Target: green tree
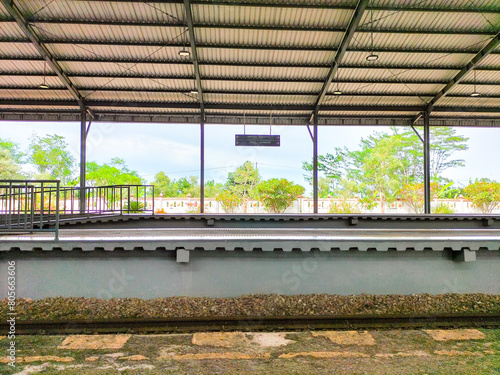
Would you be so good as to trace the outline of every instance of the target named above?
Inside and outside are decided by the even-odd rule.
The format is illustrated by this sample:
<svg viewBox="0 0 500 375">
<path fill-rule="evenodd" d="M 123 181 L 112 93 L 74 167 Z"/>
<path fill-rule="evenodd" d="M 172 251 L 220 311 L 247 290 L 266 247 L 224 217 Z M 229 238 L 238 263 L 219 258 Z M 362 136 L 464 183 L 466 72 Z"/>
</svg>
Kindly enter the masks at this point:
<svg viewBox="0 0 500 375">
<path fill-rule="evenodd" d="M 269 180 L 260 182 L 257 186 L 255 192 L 258 200 L 264 204 L 265 209 L 273 213 L 283 213 L 298 197 L 304 193 L 305 188 L 285 179 L 274 178 Z"/>
<path fill-rule="evenodd" d="M 380 204 L 392 200 L 402 187 L 409 184 L 421 183 L 423 179 L 423 146 L 421 140 L 411 129 L 393 127 L 389 133 L 375 132 L 365 139 L 361 139 L 360 150 L 352 151 L 346 149 L 335 148 L 335 154 L 318 155 L 318 170 L 327 178 L 331 178 L 333 187 L 332 196 L 347 196 L 352 197 L 356 194 L 361 195 L 365 208 L 374 206 L 373 198 L 376 196 Z M 452 159 L 455 152 L 467 150 L 467 138 L 457 134 L 453 128 L 443 127 L 432 127 L 430 131 L 431 146 L 430 151 L 431 177 L 434 182 L 443 183 L 448 182 L 442 176 L 443 171 L 456 167 L 464 166 L 464 161 L 460 159 Z M 308 181 L 312 181 L 312 163 L 303 162 L 303 169 L 309 173 L 305 176 Z M 355 188 L 346 189 L 346 180 L 355 181 Z M 448 189 L 447 194 L 453 193 Z"/>
<path fill-rule="evenodd" d="M 326 198 L 330 195 L 331 195 L 333 191 L 332 187 L 333 183 L 332 179 L 320 176 L 318 182 L 318 196 L 321 198 Z"/>
<path fill-rule="evenodd" d="M 250 197 L 254 197 L 255 188 L 260 181 L 260 177 L 257 169 L 255 169 L 250 161 L 246 161 L 246 162 L 235 170 L 235 172 L 229 172 L 227 180 L 224 189 L 229 190 L 234 194 L 241 196 L 243 202 L 245 206 L 245 211 L 247 202 Z"/>
<path fill-rule="evenodd" d="M 194 176 L 190 176 L 188 177 L 183 177 L 173 183 L 177 192 L 177 196 L 187 196 L 189 193 L 193 197 L 200 197 L 200 186 L 198 181 L 198 177 Z"/>
<path fill-rule="evenodd" d="M 436 182 L 444 182 L 442 174 L 446 169 L 466 166 L 464 159 L 452 159 L 454 153 L 468 150 L 467 142 L 469 138 L 456 134 L 456 130 L 450 127 L 430 127 L 430 171 L 431 179 Z M 423 145 L 421 141 L 413 131 L 406 128 L 398 128 L 392 127 L 390 136 L 395 136 L 400 138 L 403 146 L 399 152 L 399 156 L 403 162 L 404 166 L 403 173 L 407 176 L 406 183 L 421 182 L 423 178 Z"/>
<path fill-rule="evenodd" d="M 318 171 L 324 174 L 325 177 L 329 180 L 337 180 L 341 178 L 344 172 L 346 164 L 346 158 L 347 156 L 346 151 L 340 148 L 336 147 L 335 150 L 335 154 L 328 153 L 324 155 L 318 155 Z M 302 164 L 302 169 L 307 172 L 303 177 L 312 185 L 313 175 L 312 177 L 313 168 L 313 164 L 305 161 Z"/>
<path fill-rule="evenodd" d="M 365 195 L 371 195 L 375 192 L 377 193 L 381 212 L 384 213 L 384 202 L 393 200 L 401 185 L 401 170 L 404 164 L 397 154 L 401 146 L 401 139 L 389 136 L 375 137 L 372 136 L 367 139 L 362 139 L 362 149 L 352 153 L 353 163 L 354 168 L 350 170 L 350 175 L 360 182 Z"/>
<path fill-rule="evenodd" d="M 464 195 L 473 203 L 477 210 L 481 212 L 486 214 L 490 214 L 500 202 L 500 183 L 486 179 L 481 179 L 469 184 L 469 185 L 464 188 Z"/>
<path fill-rule="evenodd" d="M 14 158 L 8 149 L 4 148 L 0 144 L 0 179 L 22 179 L 23 177 L 20 166 L 16 162 Z"/>
<path fill-rule="evenodd" d="M 216 195 L 216 201 L 219 202 L 223 209 L 227 213 L 234 213 L 240 206 L 243 201 L 241 196 L 232 192 L 228 190 L 224 190 Z"/>
<path fill-rule="evenodd" d="M 44 179 L 59 179 L 62 185 L 66 185 L 70 180 L 75 168 L 75 160 L 69 151 L 64 137 L 54 134 L 43 137 L 33 134 L 30 140 L 28 158 L 29 162 L 33 164 L 38 173 L 35 178 Z"/>
<path fill-rule="evenodd" d="M 124 160 L 119 158 L 112 158 L 109 164 L 105 163 L 101 165 L 93 161 L 87 163 L 86 176 L 86 181 L 87 185 L 92 186 L 126 185 L 140 185 L 144 183 L 143 179 L 139 176 L 137 172 L 129 170 Z"/>
<path fill-rule="evenodd" d="M 20 148 L 18 143 L 13 142 L 9 140 L 4 139 L 0 139 L 0 149 L 3 149 L 8 151 L 15 163 L 19 165 L 24 163 L 23 159 L 25 155 L 21 152 L 20 153 Z"/>
<path fill-rule="evenodd" d="M 174 180 L 173 182 L 162 170 L 156 174 L 153 182 L 154 188 L 155 196 L 163 195 L 165 197 L 173 197 L 177 196 L 177 187 Z"/>
<path fill-rule="evenodd" d="M 214 180 L 210 180 L 205 183 L 205 189 L 204 193 L 206 198 L 213 198 L 217 196 L 219 194 L 224 191 L 224 187 L 223 184 L 219 183 L 215 183 L 215 181 Z"/>
</svg>

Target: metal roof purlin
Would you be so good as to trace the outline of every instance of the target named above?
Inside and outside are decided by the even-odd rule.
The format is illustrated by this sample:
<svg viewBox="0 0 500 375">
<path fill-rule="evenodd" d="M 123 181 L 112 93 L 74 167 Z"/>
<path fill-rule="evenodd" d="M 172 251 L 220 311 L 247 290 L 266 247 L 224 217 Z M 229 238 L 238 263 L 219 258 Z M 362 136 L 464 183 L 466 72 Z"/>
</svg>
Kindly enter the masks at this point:
<svg viewBox="0 0 500 375">
<path fill-rule="evenodd" d="M 26 36 L 29 38 L 32 44 L 53 70 L 77 101 L 80 107 L 84 107 L 84 99 L 68 78 L 46 47 L 41 43 L 40 39 L 32 29 L 32 28 L 19 10 L 12 1 L 4 0 L 0 0 L 2 4 L 9 13 L 16 21 L 18 25 Z"/>
<path fill-rule="evenodd" d="M 428 103 L 426 111 L 431 112 L 438 101 L 449 93 L 452 88 L 463 80 L 466 75 L 475 68 L 476 65 L 478 64 L 496 48 L 500 43 L 500 32 L 498 32 L 494 38 L 480 51 L 475 55 L 472 59 L 440 92 Z"/>
<path fill-rule="evenodd" d="M 327 92 L 330 85 L 337 72 L 340 63 L 341 63 L 344 56 L 356 30 L 356 29 L 360 22 L 365 9 L 368 4 L 369 0 L 359 0 L 358 4 L 356 8 L 348 26 L 346 30 L 343 38 L 338 48 L 333 62 L 329 72 L 315 103 L 315 111 L 317 112 L 322 101 Z"/>
<path fill-rule="evenodd" d="M 198 60 L 194 30 L 193 26 L 193 22 L 191 9 L 190 0 L 184 0 L 184 5 L 186 13 L 186 20 L 188 28 L 190 39 L 190 44 L 192 52 L 192 58 L 197 85 L 198 91 L 198 96 L 200 104 L 201 116 L 201 121 L 203 122 L 205 117 L 204 108 L 203 91 L 201 82 L 201 78 Z"/>
</svg>

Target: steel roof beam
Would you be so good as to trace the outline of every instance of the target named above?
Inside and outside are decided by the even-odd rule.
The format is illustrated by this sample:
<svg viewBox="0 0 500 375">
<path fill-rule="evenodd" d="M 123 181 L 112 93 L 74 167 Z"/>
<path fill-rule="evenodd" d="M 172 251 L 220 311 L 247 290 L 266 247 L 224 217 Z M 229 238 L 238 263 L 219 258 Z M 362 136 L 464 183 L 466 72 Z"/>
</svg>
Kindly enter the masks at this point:
<svg viewBox="0 0 500 375">
<path fill-rule="evenodd" d="M 95 112 L 99 115 L 104 114 L 123 116 L 150 116 L 154 117 L 159 116 L 199 116 L 199 112 L 163 112 L 129 111 L 125 112 L 108 110 L 99 110 Z M 80 115 L 80 111 L 76 106 L 75 109 L 0 109 L 0 113 L 4 114 L 7 113 L 46 114 L 71 114 Z M 500 121 L 500 117 L 492 116 L 473 116 L 469 117 L 437 116 L 431 117 L 431 120 L 485 120 Z M 270 120 L 267 114 L 244 113 L 246 112 L 228 114 L 224 112 L 216 112 L 208 111 L 206 116 L 217 116 L 246 117 L 250 118 L 255 117 L 261 117 Z M 305 114 L 274 114 L 273 118 L 295 118 L 304 119 L 308 124 L 310 116 L 309 112 Z M 320 119 L 336 118 L 339 119 L 360 119 L 367 120 L 366 116 L 356 115 L 321 115 Z M 370 115 L 370 119 L 400 119 L 411 120 L 411 117 L 406 115 Z M 415 126 L 421 126 L 420 123 Z"/>
<path fill-rule="evenodd" d="M 70 92 L 71 94 L 77 101 L 80 106 L 84 108 L 84 102 L 83 98 L 67 76 L 40 39 L 36 34 L 31 26 L 13 2 L 8 0 L 0 0 L 1 3 L 7 11 L 16 21 L 18 26 L 29 39 L 30 42 L 51 68 Z"/>
<path fill-rule="evenodd" d="M 107 20 L 77 20 L 59 19 L 61 20 L 49 19 L 45 20 L 41 19 L 36 19 L 31 22 L 37 24 L 47 24 L 105 26 L 125 26 L 175 28 L 183 27 L 184 25 L 180 23 L 166 23 L 159 21 L 146 22 L 134 20 L 129 21 Z M 298 31 L 321 32 L 336 32 L 341 33 L 345 32 L 345 28 L 317 27 L 310 27 L 301 25 L 285 26 L 259 25 L 242 25 L 220 24 L 204 24 L 199 23 L 193 24 L 194 28 L 205 29 L 223 29 L 230 30 L 234 29 L 245 30 L 280 31 Z M 431 35 L 462 35 L 466 36 L 473 35 L 477 35 L 494 36 L 496 32 L 493 30 L 465 30 L 461 29 L 455 30 L 447 29 L 443 30 L 435 29 L 407 29 L 393 28 L 372 30 L 368 28 L 358 28 L 355 33 L 395 34 L 415 34 L 420 35 L 424 34 Z M 0 19 L 0 23 L 6 23 L 15 22 L 14 20 Z"/>
<path fill-rule="evenodd" d="M 204 117 L 204 106 L 203 91 L 200 72 L 199 65 L 199 61 L 197 52 L 197 48 L 194 31 L 190 0 L 184 0 L 184 8 L 186 12 L 186 20 L 188 28 L 190 39 L 190 43 L 192 54 L 192 61 L 194 66 L 194 70 L 198 92 L 198 97 L 199 99 L 202 118 Z"/>
<path fill-rule="evenodd" d="M 426 111 L 431 112 L 438 101 L 449 93 L 453 87 L 460 83 L 470 71 L 474 70 L 475 66 L 496 49 L 500 43 L 500 33 L 499 31 L 493 39 L 472 58 L 472 60 L 456 75 L 438 94 L 434 96 L 432 100 L 428 103 Z"/>
<path fill-rule="evenodd" d="M 121 78 L 147 80 L 195 80 L 196 76 L 160 75 L 153 76 L 140 74 L 103 74 L 81 73 L 68 73 L 67 76 L 71 78 Z M 292 83 L 322 83 L 325 81 L 316 79 L 269 77 L 235 77 L 203 76 L 202 81 L 257 82 L 269 82 Z M 425 84 L 434 85 L 447 84 L 448 80 L 411 80 L 379 79 L 373 80 L 372 79 L 344 79 L 338 80 L 339 83 L 346 84 Z M 0 72 L 0 77 L 14 77 L 18 76 L 25 77 L 43 77 L 44 75 L 38 72 Z M 458 85 L 494 86 L 500 85 L 500 81 L 472 81 L 463 79 Z M 24 85 L 22 86 L 4 86 L 4 88 L 9 88 L 13 89 L 18 88 L 35 88 L 35 86 Z M 90 87 L 78 86 L 77 89 L 82 90 L 93 90 L 96 88 Z M 46 77 L 57 77 L 55 73 L 45 74 Z M 172 88 L 166 87 L 162 90 L 167 91 Z M 185 90 L 178 90 L 181 92 L 187 91 Z M 131 86 L 130 89 L 136 89 Z M 111 87 L 103 87 L 106 89 Z M 426 94 L 432 96 L 434 94 Z"/>
<path fill-rule="evenodd" d="M 223 66 L 246 67 L 295 68 L 328 69 L 332 65 L 322 64 L 296 64 L 274 63 L 258 63 L 207 61 L 199 61 L 199 66 Z M 56 59 L 61 63 L 69 63 L 73 62 L 82 63 L 105 63 L 124 64 L 128 63 L 132 64 L 165 65 L 189 65 L 185 61 L 151 60 L 146 61 L 135 59 L 95 59 L 59 57 Z M 431 70 L 460 71 L 464 66 L 429 66 L 397 65 L 373 66 L 367 65 L 341 64 L 338 69 L 356 69 L 379 70 L 393 69 L 410 70 Z M 44 59 L 40 57 L 11 56 L 7 55 L 1 55 L 0 60 L 25 61 L 43 61 Z M 476 67 L 476 71 L 496 71 L 500 70 L 500 66 L 496 67 L 490 66 Z"/>
<path fill-rule="evenodd" d="M 103 87 L 97 86 L 87 87 L 79 86 L 78 90 L 82 91 L 103 92 L 113 92 L 160 93 L 188 93 L 190 90 L 169 88 L 149 88 L 127 87 Z M 245 95 L 274 95 L 281 96 L 285 95 L 292 96 L 317 96 L 317 91 L 273 91 L 257 90 L 253 91 L 249 90 L 244 91 L 226 90 L 204 90 L 205 94 Z M 341 96 L 360 97 L 416 97 L 417 95 L 421 97 L 433 97 L 434 93 L 383 92 L 354 92 L 344 91 Z M 65 91 L 66 87 L 55 87 L 48 89 L 41 89 L 37 86 L 0 86 L 0 91 L 20 90 L 27 91 L 42 91 L 46 92 L 55 91 Z M 481 100 L 487 98 L 500 98 L 500 94 L 489 94 L 487 93 L 473 99 Z M 470 94 L 459 94 L 450 94 L 446 97 L 463 98 L 470 98 Z M 325 97 L 337 98 L 339 97 L 330 92 L 327 92 Z M 500 82 L 495 84 L 500 85 Z"/>
<path fill-rule="evenodd" d="M 343 38 L 337 50 L 329 72 L 321 90 L 319 93 L 315 103 L 315 111 L 318 111 L 320 105 L 329 88 L 331 83 L 337 72 L 340 63 L 341 63 L 349 45 L 360 22 L 369 0 L 359 0 L 358 4 L 352 16 Z"/>
<path fill-rule="evenodd" d="M 89 100 L 85 104 L 90 107 L 119 107 L 123 108 L 130 107 L 155 108 L 182 108 L 199 109 L 199 104 L 194 102 L 180 102 L 176 103 L 172 102 L 165 103 L 160 101 L 156 102 L 147 101 L 125 102 L 97 100 Z M 223 110 L 238 109 L 243 111 L 247 110 L 278 111 L 310 111 L 314 109 L 314 105 L 288 105 L 270 104 L 260 105 L 256 104 L 234 103 L 229 104 L 225 103 L 218 104 L 214 103 L 205 103 L 205 109 L 216 109 Z M 330 111 L 343 111 L 404 112 L 420 112 L 425 110 L 426 106 L 404 105 L 400 106 L 396 105 L 322 105 L 319 112 Z M 73 100 L 34 100 L 12 99 L 3 99 L 0 105 L 51 106 L 57 106 L 61 107 L 74 106 L 78 106 L 77 102 Z M 433 112 L 466 112 L 489 113 L 500 113 L 500 107 L 486 107 L 442 106 L 433 108 Z"/>
<path fill-rule="evenodd" d="M 355 6 L 343 5 L 339 5 L 333 6 L 329 4 L 316 4 L 312 3 L 300 4 L 302 3 L 294 4 L 279 2 L 263 2 L 245 1 L 219 0 L 215 3 L 201 0 L 191 0 L 192 5 L 212 5 L 264 7 L 277 8 L 292 8 L 315 9 L 339 9 L 354 10 Z M 500 8 L 491 6 L 479 8 L 453 7 L 434 7 L 430 8 L 410 6 L 409 7 L 401 6 L 378 6 L 373 8 L 374 10 L 393 11 L 406 11 L 411 12 L 415 11 L 434 12 L 443 12 L 476 13 L 478 12 L 495 14 L 500 13 Z M 184 0 L 148 0 L 147 3 L 168 4 L 182 4 Z M 108 1 L 104 0 L 93 0 L 96 1 L 126 3 L 132 3 L 136 0 L 112 0 Z"/>
<path fill-rule="evenodd" d="M 84 40 L 50 39 L 39 41 L 44 44 L 95 45 L 115 46 L 173 48 L 181 48 L 185 46 L 181 43 L 170 43 L 166 44 L 161 42 L 127 41 Z M 332 52 L 332 48 L 340 49 L 341 45 L 338 47 L 324 47 L 298 46 L 289 46 L 249 45 L 221 44 L 205 44 L 197 43 L 197 48 L 216 49 L 222 49 L 263 50 L 288 51 L 327 52 Z M 405 49 L 385 48 L 375 47 L 372 52 L 387 53 L 407 53 L 438 54 L 477 54 L 477 50 L 439 49 L 429 49 L 421 48 Z M 3 38 L 0 42 L 11 43 L 31 43 L 30 40 L 15 38 Z M 368 52 L 368 47 L 366 48 L 347 48 L 346 52 Z M 500 51 L 494 51 L 491 54 L 499 55 Z"/>
</svg>

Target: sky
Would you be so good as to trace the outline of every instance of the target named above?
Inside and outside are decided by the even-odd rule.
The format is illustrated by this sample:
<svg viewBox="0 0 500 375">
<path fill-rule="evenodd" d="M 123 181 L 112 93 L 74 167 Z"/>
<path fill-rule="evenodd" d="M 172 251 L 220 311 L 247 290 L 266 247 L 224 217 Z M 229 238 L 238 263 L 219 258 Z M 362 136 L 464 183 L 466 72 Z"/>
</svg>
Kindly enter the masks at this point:
<svg viewBox="0 0 500 375">
<path fill-rule="evenodd" d="M 114 156 L 124 159 L 129 168 L 138 172 L 141 177 L 151 182 L 157 172 L 163 171 L 174 180 L 184 176 L 199 176 L 200 157 L 199 152 L 200 134 L 199 125 L 175 124 L 140 124 L 92 123 L 88 138 L 87 161 L 95 161 L 101 164 L 108 163 Z M 303 177 L 302 162 L 312 160 L 312 142 L 306 127 L 302 126 L 255 126 L 229 125 L 205 125 L 205 179 L 224 183 L 228 173 L 233 171 L 247 160 L 256 163 L 262 178 L 284 177 L 309 188 Z M 469 180 L 483 177 L 500 181 L 500 128 L 456 128 L 458 134 L 468 137 L 469 150 L 455 153 L 456 158 L 465 159 L 466 167 L 446 171 L 445 176 L 465 186 Z M 48 134 L 57 134 L 65 137 L 71 151 L 77 161 L 79 160 L 79 123 L 17 122 L 1 122 L 0 127 L 0 138 L 7 139 L 20 144 L 22 151 L 28 148 L 31 135 L 35 133 L 41 136 Z M 319 126 L 319 154 L 333 152 L 335 147 L 347 146 L 351 150 L 357 149 L 361 139 L 367 137 L 375 131 L 389 130 L 383 127 L 355 126 Z M 279 134 L 281 138 L 281 147 L 235 147 L 235 134 L 244 134 Z"/>
</svg>

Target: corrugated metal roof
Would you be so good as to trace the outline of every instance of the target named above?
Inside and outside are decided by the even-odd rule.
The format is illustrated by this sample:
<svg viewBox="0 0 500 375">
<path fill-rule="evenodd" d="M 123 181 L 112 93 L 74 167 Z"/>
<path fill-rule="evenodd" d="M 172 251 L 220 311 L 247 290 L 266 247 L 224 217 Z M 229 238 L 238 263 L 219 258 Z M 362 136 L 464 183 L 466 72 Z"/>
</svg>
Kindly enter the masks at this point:
<svg viewBox="0 0 500 375">
<path fill-rule="evenodd" d="M 34 90 L 12 89 L 2 89 L 0 92 L 0 99 L 22 99 L 29 100 L 27 99 L 44 100 L 71 100 L 72 98 L 71 94 L 65 90 L 58 90 L 42 89 Z"/>
<path fill-rule="evenodd" d="M 185 61 L 187 59 L 181 59 L 178 53 L 182 48 L 180 47 L 165 47 L 143 46 L 97 45 L 77 44 L 59 44 L 47 43 L 48 50 L 58 59 L 138 59 L 146 62 L 150 60 Z"/>
<path fill-rule="evenodd" d="M 433 112 L 432 116 L 435 117 L 450 117 L 459 119 L 460 118 L 477 117 L 482 118 L 480 117 L 485 117 L 498 118 L 498 114 L 496 113 L 480 112 L 476 112 L 470 111 L 472 112 Z"/>
<path fill-rule="evenodd" d="M 219 4 L 193 4 L 194 22 L 198 24 L 209 25 L 217 25 L 221 24 L 230 25 L 278 26 L 298 26 L 316 28 L 346 28 L 352 14 L 352 10 L 336 9 L 284 8 L 277 7 L 271 8 L 244 6 L 231 6 Z"/>
<path fill-rule="evenodd" d="M 403 69 L 385 68 L 379 65 L 375 65 L 377 69 L 369 69 L 365 68 L 361 69 L 351 68 L 346 69 L 342 68 L 339 68 L 337 76 L 339 80 L 364 80 L 368 81 L 379 80 L 388 80 L 408 82 L 409 81 L 450 81 L 460 70 L 446 70 L 424 69 L 415 70 L 410 68 L 408 69 Z"/>
<path fill-rule="evenodd" d="M 119 62 L 107 63 L 109 62 L 89 62 L 79 61 L 77 62 L 68 60 L 60 62 L 60 64 L 69 75 L 86 75 L 90 74 L 101 75 L 108 75 L 112 74 L 121 75 L 139 75 L 160 77 L 164 76 L 181 77 L 185 77 L 192 76 L 194 80 L 194 72 L 192 64 L 179 64 L 143 63 L 139 64 L 135 63 Z"/>
<path fill-rule="evenodd" d="M 498 5 L 497 0 L 476 0 L 472 1 L 466 0 L 432 0 L 432 7 L 437 8 L 445 7 L 450 8 L 471 9 L 469 10 L 476 11 L 482 9 L 490 9 Z M 418 0 L 378 0 L 376 4 L 378 6 L 397 7 L 401 8 L 405 7 L 414 6 L 427 7 L 431 1 L 426 0 L 422 1 Z"/>
<path fill-rule="evenodd" d="M 0 64 L 0 72 L 4 74 L 11 73 L 24 73 L 26 74 L 37 73 L 43 74 L 44 68 L 44 61 L 39 61 L 31 60 L 33 61 L 6 60 L 2 60 Z M 18 76 L 18 80 L 23 80 L 23 76 Z M 51 73 L 47 68 L 47 73 Z"/>
<path fill-rule="evenodd" d="M 500 54 L 490 55 L 492 54 L 490 54 L 481 61 L 478 65 L 480 67 L 485 67 L 496 68 L 500 69 Z"/>
<path fill-rule="evenodd" d="M 368 50 L 367 52 L 347 52 L 343 60 L 343 64 L 348 65 L 359 65 L 366 66 L 375 65 L 383 68 L 387 66 L 396 65 L 405 65 L 409 67 L 448 67 L 465 66 L 475 55 L 471 53 L 456 53 L 452 54 L 448 53 L 429 53 L 424 52 L 420 53 L 398 52 L 378 52 L 379 59 L 375 63 L 371 63 L 365 60 L 369 54 Z"/>
<path fill-rule="evenodd" d="M 195 108 L 186 108 L 181 106 L 180 104 L 178 108 L 150 108 L 138 106 L 116 107 L 117 106 L 109 107 L 105 106 L 94 107 L 94 109 L 103 111 L 116 112 L 120 113 L 121 112 L 125 114 L 129 111 L 137 112 L 152 113 L 156 113 L 160 114 L 165 113 L 182 113 L 199 114 L 201 109 Z"/>
<path fill-rule="evenodd" d="M 23 57 L 27 58 L 31 57 L 36 58 L 41 57 L 33 45 L 29 43 L 24 43 L 4 42 L 0 41 L 0 49 L 2 56 L 19 57 Z"/>
<path fill-rule="evenodd" d="M 273 0 L 217 3 L 208 0 L 191 6 L 203 96 L 189 93 L 198 90 L 193 56 L 180 57 L 179 50 L 191 50 L 183 3 L 125 1 L 113 2 L 82 0 L 26 0 L 13 3 L 30 24 L 37 38 L 41 39 L 60 69 L 86 100 L 102 102 L 93 109 L 98 113 L 110 113 L 114 120 L 128 118 L 117 114 L 131 112 L 176 114 L 171 119 L 188 122 L 199 121 L 199 108 L 183 108 L 182 102 L 194 107 L 203 99 L 208 106 L 207 113 L 219 115 L 226 113 L 236 120 L 243 110 L 263 119 L 276 107 L 283 116 L 299 116 L 302 124 L 303 117 L 313 111 L 297 110 L 303 107 L 313 109 L 354 12 L 357 0 Z M 334 116 L 404 116 L 407 122 L 434 97 L 458 74 L 492 38 L 487 35 L 500 27 L 500 5 L 497 0 L 428 0 L 378 0 L 370 3 L 349 45 L 322 105 L 352 106 L 352 111 L 334 111 L 328 114 Z M 65 108 L 75 97 L 29 41 L 22 30 L 0 5 L 0 98 L 12 104 L 0 106 L 0 110 Z M 480 63 L 475 78 L 471 71 L 436 103 L 437 107 L 449 106 L 456 113 L 463 107 L 483 107 L 478 113 L 499 113 L 500 103 L 500 46 Z M 380 59 L 371 63 L 365 60 L 371 50 L 370 9 L 372 5 L 377 8 L 373 13 L 374 47 Z M 343 95 L 331 95 L 338 79 Z M 44 78 L 44 68 L 49 90 L 38 89 Z M 470 98 L 475 83 L 482 97 Z M 461 31 L 460 37 L 451 31 Z"/>
<path fill-rule="evenodd" d="M 380 116 L 380 112 L 370 111 L 358 111 L 352 110 L 354 111 L 320 111 L 320 115 L 331 116 Z M 414 116 L 418 113 L 417 112 L 395 111 L 391 112 L 391 116 L 401 116 L 402 118 L 406 118 Z"/>
<path fill-rule="evenodd" d="M 253 81 L 228 81 L 208 80 L 204 80 L 204 90 L 213 91 L 240 91 L 242 92 L 263 91 L 275 93 L 311 93 L 314 95 L 321 89 L 322 83 L 306 82 L 285 82 Z"/>
<path fill-rule="evenodd" d="M 477 97 L 444 97 L 440 103 L 440 105 L 445 106 L 452 106 L 465 107 L 463 106 L 472 107 L 498 107 L 499 98 Z"/>
<path fill-rule="evenodd" d="M 486 18 L 494 25 L 500 24 L 500 15 L 483 15 L 478 12 L 470 13 L 465 18 L 463 13 L 419 12 L 392 11 L 388 10 L 387 11 L 373 10 L 373 27 L 375 30 L 380 29 L 391 29 L 440 30 L 460 30 L 473 33 L 475 31 L 490 30 L 494 30 Z M 371 17 L 369 7 L 364 15 L 360 25 L 361 28 L 367 28 L 371 29 Z M 404 7 L 405 5 L 398 3 L 397 7 Z M 462 1 L 462 5 L 468 1 Z M 434 5 L 435 1 L 432 0 L 433 6 Z M 408 6 L 414 5 L 414 2 Z"/>
<path fill-rule="evenodd" d="M 462 35 L 458 37 L 455 35 L 439 35 L 439 38 L 435 35 L 402 33 L 395 34 L 377 33 L 373 33 L 373 41 L 375 50 L 379 49 L 394 49 L 402 51 L 409 51 L 419 49 L 427 51 L 436 50 L 442 50 L 451 51 L 453 50 L 476 53 L 489 42 L 492 38 L 482 35 Z M 351 45 L 362 50 L 370 51 L 371 47 L 371 33 L 355 33 L 355 42 Z"/>
<path fill-rule="evenodd" d="M 322 32 L 302 31 L 280 30 L 259 30 L 237 29 L 211 28 L 201 28 L 195 30 L 195 39 L 202 45 L 212 45 L 216 44 L 229 45 L 260 46 L 259 45 L 283 47 L 301 47 L 314 45 L 317 48 L 329 48 L 336 49 L 340 43 L 343 36 L 342 32 Z"/>
<path fill-rule="evenodd" d="M 267 3 L 273 6 L 273 7 L 278 6 L 280 7 L 297 5 L 298 6 L 310 6 L 314 7 L 321 6 L 329 6 L 333 7 L 344 6 L 353 6 L 353 7 L 357 4 L 357 0 L 273 0 L 275 1 L 267 0 L 246 0 L 244 4 L 251 4 L 256 6 L 260 6 Z M 241 2 L 237 0 L 225 0 L 224 2 L 229 5 L 237 6 L 241 5 Z M 212 3 L 214 0 L 200 0 L 200 2 Z"/>
<path fill-rule="evenodd" d="M 483 95 L 500 95 L 500 84 L 493 85 L 476 85 L 476 91 Z M 457 94 L 462 94 L 469 95 L 474 92 L 474 86 L 473 82 L 468 84 L 461 84 L 457 85 L 450 90 L 450 95 Z"/>
<path fill-rule="evenodd" d="M 115 88 L 135 90 L 139 91 L 144 90 L 183 90 L 186 92 L 196 89 L 196 82 L 193 80 L 165 79 L 143 78 L 113 78 L 91 77 L 73 77 L 72 81 L 79 88 L 86 88 L 93 87 L 111 89 Z"/>
<path fill-rule="evenodd" d="M 243 108 L 241 109 L 224 109 L 223 113 L 231 114 L 235 114 L 249 116 L 254 115 L 267 116 L 270 121 L 271 116 L 288 115 L 293 116 L 310 116 L 310 111 L 289 111 L 271 110 L 273 111 L 265 110 L 259 110 L 255 109 L 247 110 Z M 206 109 L 207 114 L 219 113 L 222 111 L 218 109 Z"/>
<path fill-rule="evenodd" d="M 103 42 L 108 41 L 112 42 L 161 43 L 167 44 L 176 43 L 182 44 L 186 39 L 184 27 L 147 27 L 130 25 L 126 26 L 106 25 L 68 24 L 60 24 L 34 23 L 34 26 L 43 40 L 59 40 L 63 39 L 73 41 L 98 41 Z"/>
<path fill-rule="evenodd" d="M 303 64 L 310 64 L 314 65 L 323 64 L 330 64 L 335 55 L 335 51 L 302 51 L 286 50 L 282 51 L 278 50 L 237 49 L 198 48 L 198 55 L 201 62 L 241 62 L 257 64 L 262 64 L 267 63 L 296 65 Z"/>
<path fill-rule="evenodd" d="M 35 76 L 24 76 L 2 75 L 0 78 L 0 87 L 8 87 L 12 88 L 19 87 L 36 87 L 40 86 L 44 82 L 51 88 L 65 88 L 59 78 L 54 76 L 46 76 L 44 81 L 43 75 Z"/>
<path fill-rule="evenodd" d="M 26 39 L 26 38 L 25 34 L 21 31 L 16 22 L 1 22 L 0 25 L 0 38 L 5 38 L 10 37 L 8 38 Z"/>
<path fill-rule="evenodd" d="M 212 103 L 219 104 L 217 103 L 232 104 L 284 104 L 295 105 L 299 104 L 312 105 L 316 97 L 312 95 L 270 95 L 240 94 L 205 94 L 204 97 L 206 103 Z"/>
<path fill-rule="evenodd" d="M 124 102 L 128 101 L 137 102 L 159 102 L 182 103 L 195 103 L 199 100 L 195 96 L 187 93 L 151 92 L 138 92 L 133 90 L 129 91 L 93 91 L 81 90 L 81 92 L 86 99 L 93 100 Z"/>
<path fill-rule="evenodd" d="M 62 112 L 70 110 L 78 111 L 80 107 L 76 106 L 68 106 L 46 105 L 34 105 L 30 104 L 26 105 L 19 105 L 13 104 L 5 105 L 0 103 L 0 112 L 8 112 L 9 110 L 13 110 L 17 111 L 19 110 L 34 111 L 38 110 L 43 111 L 60 111 Z"/>
<path fill-rule="evenodd" d="M 201 65 L 200 70 L 201 75 L 207 79 L 220 78 L 246 78 L 269 79 L 304 80 L 323 80 L 328 72 L 328 68 L 294 67 L 248 66 L 241 66 L 235 65 L 231 66 L 223 65 Z"/>
<path fill-rule="evenodd" d="M 330 106 L 340 105 L 359 106 L 372 106 L 376 105 L 385 106 L 401 106 L 408 105 L 412 106 L 416 105 L 418 106 L 423 104 L 422 100 L 416 96 L 412 97 L 388 96 L 351 96 L 347 95 L 333 96 L 333 95 L 327 97 L 323 104 Z M 431 100 L 431 97 L 423 97 L 423 99 Z"/>
<path fill-rule="evenodd" d="M 183 19 L 183 5 L 179 4 L 162 2 L 150 3 L 138 1 L 125 2 L 91 1 L 93 2 L 60 0 L 49 1 L 45 0 L 24 0 L 18 2 L 22 10 L 28 15 L 34 15 L 35 19 L 76 20 L 110 20 L 131 21 L 138 20 L 146 22 L 154 22 L 163 21 L 173 23 Z"/>
<path fill-rule="evenodd" d="M 394 83 L 354 83 L 338 82 L 340 83 L 333 82 L 330 86 L 328 92 L 332 93 L 339 87 L 341 91 L 350 94 L 376 94 L 380 93 L 395 94 L 410 94 L 414 95 L 423 93 L 428 95 L 432 95 L 439 91 L 445 84 L 434 84 Z"/>
</svg>

